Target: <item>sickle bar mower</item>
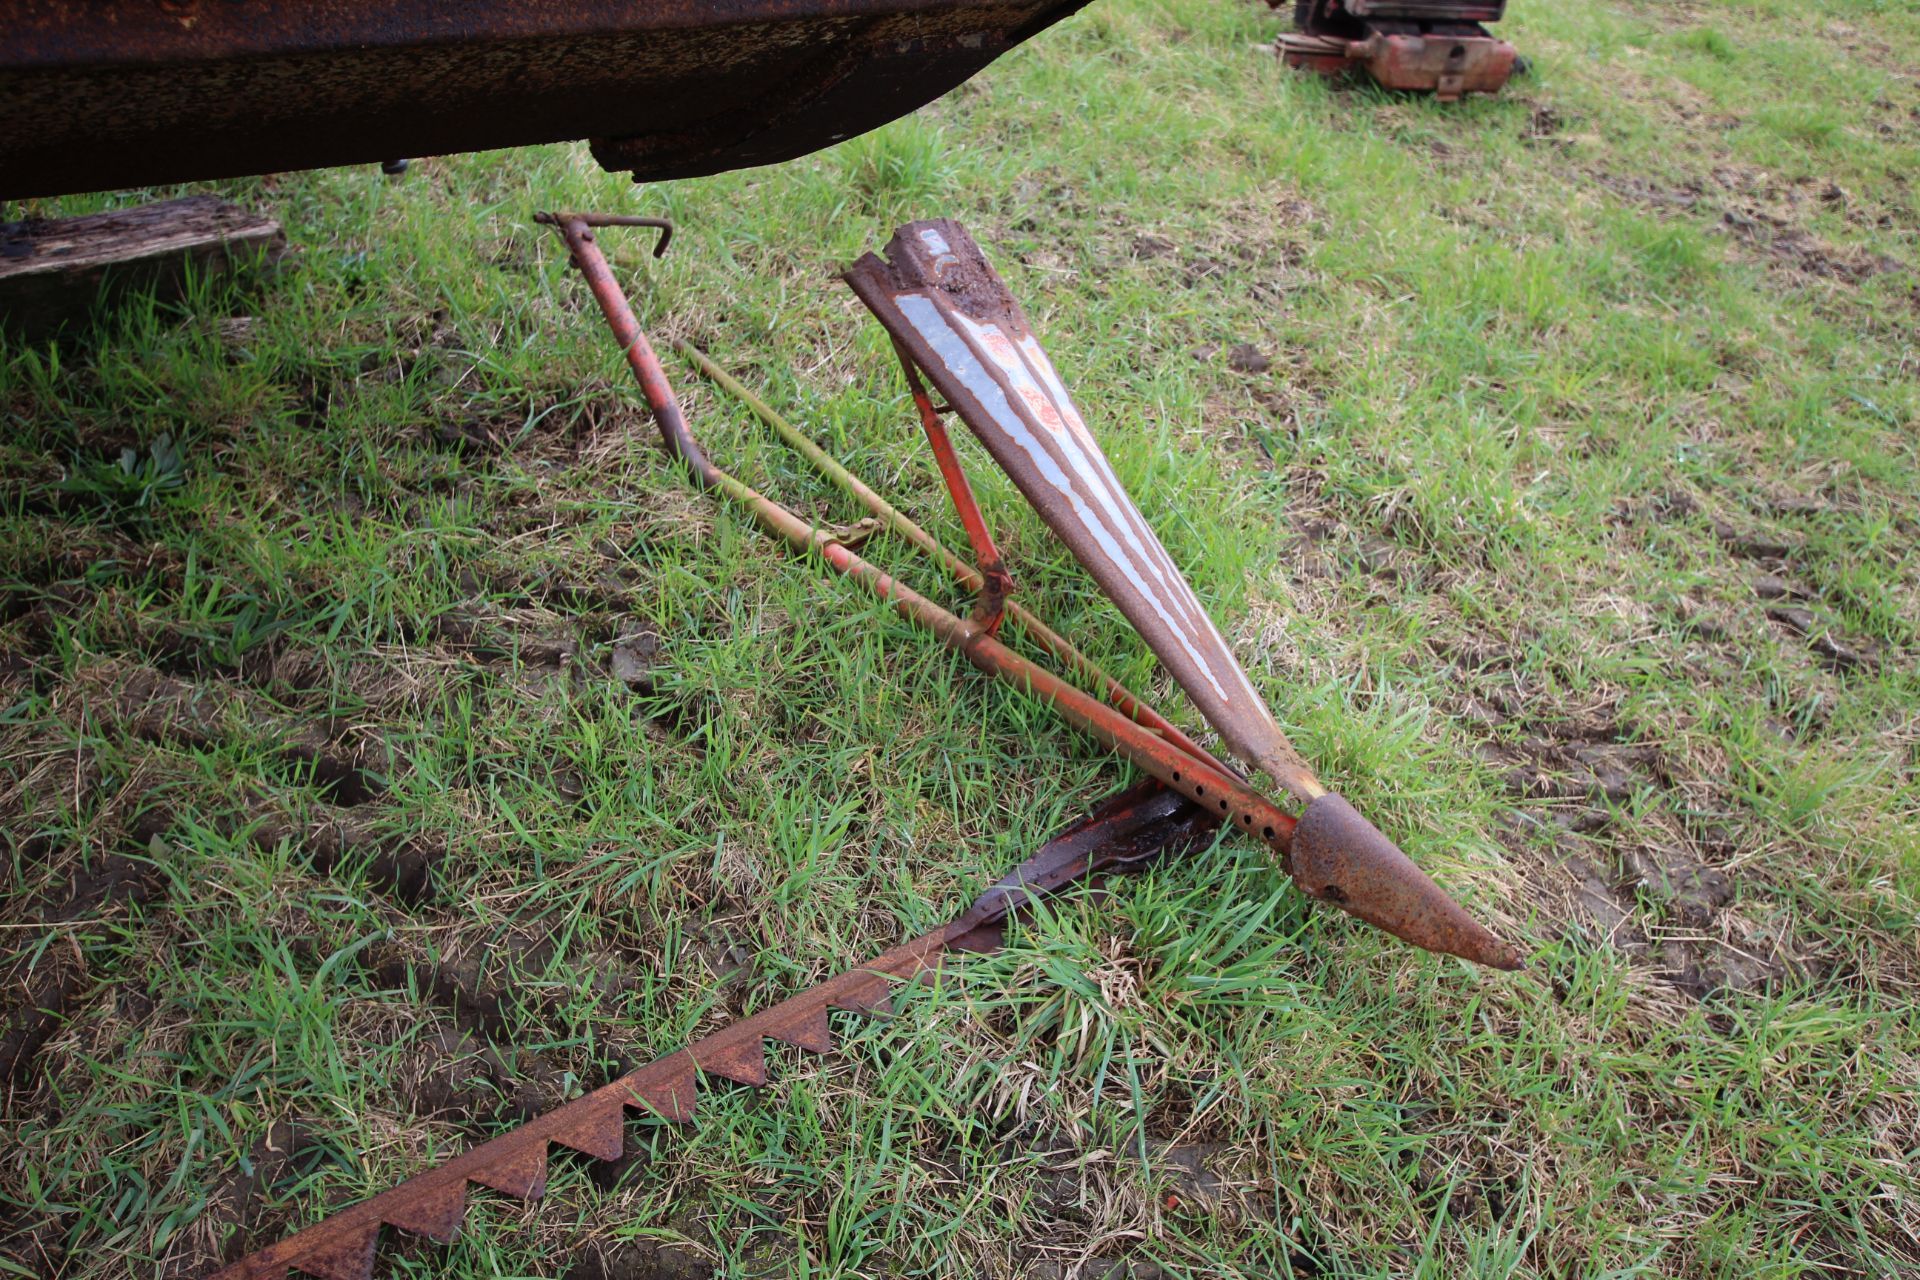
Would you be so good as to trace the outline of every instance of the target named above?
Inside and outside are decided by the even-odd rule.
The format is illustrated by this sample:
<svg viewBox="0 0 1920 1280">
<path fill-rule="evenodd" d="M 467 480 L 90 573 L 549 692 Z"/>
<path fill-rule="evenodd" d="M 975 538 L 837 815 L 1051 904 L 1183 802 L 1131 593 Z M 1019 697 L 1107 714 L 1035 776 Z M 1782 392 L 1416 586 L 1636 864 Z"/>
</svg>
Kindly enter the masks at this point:
<svg viewBox="0 0 1920 1280">
<path fill-rule="evenodd" d="M 656 356 L 597 244 L 594 228 L 637 221 L 566 212 L 538 216 L 561 234 L 639 381 L 669 451 L 680 458 L 700 485 L 742 504 L 766 530 L 862 583 L 986 672 L 1051 704 L 1064 720 L 1126 757 L 1150 776 L 1265 842 L 1303 890 L 1417 946 L 1504 970 L 1522 967 L 1517 952 L 1473 919 L 1344 799 L 1324 788 L 1279 729 L 1188 586 L 1115 477 L 1014 300 L 961 226 L 946 219 L 900 228 L 890 244 L 891 264 L 869 254 L 848 271 L 846 279 L 899 345 L 1114 600 L 1228 743 L 1307 805 L 1297 819 L 1255 790 L 1236 771 L 1186 739 L 1126 715 L 1019 655 L 998 639 L 999 606 L 982 590 L 984 612 L 962 619 L 868 562 L 827 533 L 713 465 L 694 439 Z M 950 488 L 978 551 L 991 549 L 968 486 Z M 937 453 L 951 450 L 942 432 L 928 432 Z M 943 458 L 943 475 L 959 469 Z"/>
<path fill-rule="evenodd" d="M 950 221 L 910 224 L 890 242 L 891 263 L 870 255 L 851 268 L 847 279 L 895 339 L 926 431 L 981 565 L 969 566 L 862 484 L 696 351 L 683 349 L 883 520 L 979 594 L 974 615 L 962 618 L 912 590 L 820 529 L 712 464 L 695 440 L 662 369 L 596 242 L 597 228 L 646 225 L 671 234 L 662 220 L 571 213 L 538 215 L 562 235 L 635 373 L 666 445 L 700 486 L 744 506 L 762 527 L 868 588 L 986 672 L 1049 703 L 1063 719 L 1134 762 L 1149 778 L 1050 841 L 949 923 L 644 1067 L 220 1270 L 214 1280 L 262 1280 L 294 1268 L 323 1280 L 368 1280 L 384 1225 L 444 1242 L 455 1236 L 474 1185 L 530 1200 L 545 1191 L 548 1152 L 555 1143 L 600 1160 L 620 1157 L 629 1109 L 681 1124 L 692 1120 L 705 1079 L 757 1087 L 766 1083 L 765 1039 L 821 1053 L 832 1049 L 831 1011 L 881 1011 L 893 986 L 937 969 L 948 954 L 997 950 L 1005 921 L 1048 893 L 1172 850 L 1190 849 L 1225 824 L 1262 840 L 1303 890 L 1421 947 L 1505 970 L 1521 967 L 1517 952 L 1476 922 L 1340 796 L 1325 789 L 1289 743 L 1096 445 L 1022 313 L 965 231 Z M 1238 770 L 1207 752 L 1007 596 L 1012 587 L 921 375 L 978 437 L 1124 612 L 1232 747 L 1306 804 L 1298 819 L 1254 789 Z M 1108 697 L 1103 702 L 1015 653 L 997 635 L 1003 615 Z"/>
</svg>

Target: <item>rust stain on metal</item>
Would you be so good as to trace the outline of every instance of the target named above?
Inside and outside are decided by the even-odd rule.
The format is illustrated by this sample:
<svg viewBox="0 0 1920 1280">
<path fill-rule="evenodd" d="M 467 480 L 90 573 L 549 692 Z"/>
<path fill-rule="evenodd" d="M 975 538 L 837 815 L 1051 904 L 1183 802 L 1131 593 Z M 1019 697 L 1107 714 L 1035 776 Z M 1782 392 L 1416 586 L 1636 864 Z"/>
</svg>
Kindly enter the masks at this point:
<svg viewBox="0 0 1920 1280">
<path fill-rule="evenodd" d="M 249 6 L 203 0 L 133 5 L 117 0 L 24 0 L 0 21 L 0 197 L 22 198 L 590 138 L 601 165 L 649 180 L 693 176 L 790 159 L 879 126 L 945 93 L 1023 40 L 1077 9 L 1085 0 L 621 0 L 468 0 L 459 4 Z"/>
<path fill-rule="evenodd" d="M 1432 950 L 1473 958 L 1494 968 L 1521 968 L 1520 956 L 1503 942 L 1490 947 L 1488 931 L 1469 918 L 1407 856 L 1338 794 L 1328 793 L 1311 802 L 1299 818 L 1292 843 L 1291 872 L 1301 888 L 1314 897 L 1331 902 L 1379 928 Z"/>
<path fill-rule="evenodd" d="M 953 920 L 799 994 L 729 1026 L 364 1201 L 353 1205 L 213 1273 L 212 1280 L 265 1280 L 295 1269 L 325 1280 L 369 1280 L 382 1230 L 391 1227 L 446 1244 L 457 1236 L 473 1185 L 531 1201 L 545 1193 L 550 1150 L 557 1145 L 601 1161 L 621 1157 L 629 1112 L 683 1124 L 694 1120 L 701 1094 L 721 1081 L 757 1088 L 768 1081 L 764 1044 L 769 1039 L 821 1054 L 833 1048 L 830 1011 L 883 1012 L 896 988 L 940 967 L 949 953 L 994 951 L 1008 916 L 1068 885 L 1206 840 L 1217 823 L 1211 814 L 1149 782 L 1110 798 L 1090 815 L 1049 841 Z"/>
</svg>

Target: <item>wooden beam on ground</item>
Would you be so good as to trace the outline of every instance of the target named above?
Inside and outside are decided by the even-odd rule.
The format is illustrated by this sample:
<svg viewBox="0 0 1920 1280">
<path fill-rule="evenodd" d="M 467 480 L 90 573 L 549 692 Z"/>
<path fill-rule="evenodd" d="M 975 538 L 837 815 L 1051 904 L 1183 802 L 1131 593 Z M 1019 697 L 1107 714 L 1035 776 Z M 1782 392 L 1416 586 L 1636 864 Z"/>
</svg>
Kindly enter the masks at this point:
<svg viewBox="0 0 1920 1280">
<path fill-rule="evenodd" d="M 36 219 L 0 224 L 0 327 L 31 340 L 50 336 L 68 324 L 84 321 L 97 302 L 114 299 L 131 289 L 149 289 L 164 298 L 177 297 L 190 271 L 217 272 L 253 258 L 276 260 L 285 250 L 284 234 L 277 222 L 211 196 L 196 196 L 69 218 Z"/>
</svg>

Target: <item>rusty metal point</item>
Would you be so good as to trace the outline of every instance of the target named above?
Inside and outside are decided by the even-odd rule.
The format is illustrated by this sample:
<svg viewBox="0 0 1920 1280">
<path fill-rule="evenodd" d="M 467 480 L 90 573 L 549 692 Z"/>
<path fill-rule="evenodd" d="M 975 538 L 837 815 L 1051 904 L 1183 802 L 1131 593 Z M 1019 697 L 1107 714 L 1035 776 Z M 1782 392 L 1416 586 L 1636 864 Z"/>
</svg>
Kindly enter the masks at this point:
<svg viewBox="0 0 1920 1280">
<path fill-rule="evenodd" d="M 1326 793 L 1313 800 L 1303 812 L 1293 834 L 1290 871 L 1302 890 L 1422 949 L 1454 955 L 1493 968 L 1512 971 L 1523 967 L 1518 951 L 1475 921 L 1412 860 L 1337 793 Z"/>
</svg>

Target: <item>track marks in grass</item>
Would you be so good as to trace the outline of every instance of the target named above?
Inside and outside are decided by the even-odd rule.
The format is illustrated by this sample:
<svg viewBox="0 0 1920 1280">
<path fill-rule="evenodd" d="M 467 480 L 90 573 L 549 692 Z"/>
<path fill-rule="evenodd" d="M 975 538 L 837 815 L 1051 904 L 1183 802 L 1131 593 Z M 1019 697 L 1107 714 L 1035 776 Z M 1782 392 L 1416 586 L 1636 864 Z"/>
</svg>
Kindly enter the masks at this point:
<svg viewBox="0 0 1920 1280">
<path fill-rule="evenodd" d="M 480 930 L 433 931 L 434 946 L 396 940 L 377 943 L 365 953 L 364 967 L 380 988 L 424 1000 L 426 1018 L 415 1027 L 392 1085 L 415 1114 L 455 1119 L 478 1131 L 503 1118 L 526 1120 L 565 1100 L 573 1090 L 598 1086 L 624 1069 L 624 1057 L 601 1039 L 606 1025 L 620 1016 L 634 978 L 626 963 L 611 951 L 580 947 L 562 919 L 546 918 Z M 584 987 L 554 975 L 584 971 L 592 976 Z"/>
<path fill-rule="evenodd" d="M 1546 912 L 1590 945 L 1609 946 L 1694 998 L 1774 984 L 1799 968 L 1793 942 L 1776 927 L 1750 920 L 1737 909 L 1736 849 L 1707 813 L 1731 811 L 1733 802 L 1677 758 L 1622 724 L 1617 706 L 1605 701 L 1572 704 L 1520 673 L 1520 666 L 1497 641 L 1453 639 L 1441 645 L 1463 713 L 1479 740 L 1476 749 L 1517 805 L 1505 834 L 1522 867 L 1530 867 Z M 1748 879 L 1747 896 L 1767 897 L 1765 882 Z"/>
</svg>

